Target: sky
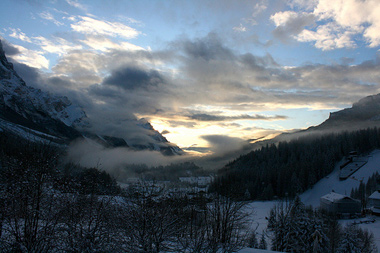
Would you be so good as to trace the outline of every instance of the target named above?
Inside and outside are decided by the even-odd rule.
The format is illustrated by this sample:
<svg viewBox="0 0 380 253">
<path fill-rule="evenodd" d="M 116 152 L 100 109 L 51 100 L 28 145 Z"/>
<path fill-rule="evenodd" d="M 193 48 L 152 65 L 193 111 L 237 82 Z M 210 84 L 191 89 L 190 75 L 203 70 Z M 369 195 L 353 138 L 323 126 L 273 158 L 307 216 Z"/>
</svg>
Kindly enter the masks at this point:
<svg viewBox="0 0 380 253">
<path fill-rule="evenodd" d="M 302 129 L 319 124 L 328 118 L 330 112 L 348 107 L 363 97 L 379 93 L 380 77 L 380 5 L 377 0 L 305 0 L 197 1 L 160 1 L 92 0 L 88 1 L 64 0 L 2 0 L 0 4 L 0 36 L 8 59 L 13 62 L 16 70 L 28 85 L 56 94 L 64 95 L 84 108 L 95 130 L 106 132 L 126 131 L 124 123 L 132 119 L 145 118 L 170 141 L 181 147 L 201 150 L 205 147 L 215 152 L 228 146 L 233 148 L 242 142 L 296 129 Z"/>
</svg>

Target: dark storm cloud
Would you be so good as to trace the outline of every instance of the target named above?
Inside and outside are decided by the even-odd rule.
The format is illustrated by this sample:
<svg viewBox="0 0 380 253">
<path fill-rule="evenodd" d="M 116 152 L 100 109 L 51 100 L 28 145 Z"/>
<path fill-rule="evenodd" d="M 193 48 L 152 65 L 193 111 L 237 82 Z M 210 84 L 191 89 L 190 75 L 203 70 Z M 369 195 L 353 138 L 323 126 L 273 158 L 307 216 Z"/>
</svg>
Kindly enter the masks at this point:
<svg viewBox="0 0 380 253">
<path fill-rule="evenodd" d="M 22 63 L 19 63 L 11 58 L 9 58 L 10 60 L 13 64 L 15 70 L 18 74 L 27 84 L 28 85 L 38 88 L 40 88 L 40 83 L 43 82 L 39 70 L 36 68 L 34 68 Z"/>
<path fill-rule="evenodd" d="M 101 101 L 104 106 L 108 106 L 113 108 L 121 113 L 124 111 L 127 111 L 131 113 L 136 113 L 148 115 L 154 115 L 162 113 L 162 108 L 160 108 L 161 94 L 164 96 L 160 90 L 156 90 L 155 92 L 148 90 L 127 90 L 123 88 L 115 86 L 94 84 L 90 86 L 87 90 L 89 95 L 93 99 L 97 101 Z"/>
<path fill-rule="evenodd" d="M 187 56 L 194 59 L 202 59 L 206 61 L 215 60 L 232 60 L 235 56 L 231 50 L 223 45 L 218 35 L 214 33 L 209 33 L 206 37 L 192 41 L 190 40 L 186 40 L 182 41 L 181 47 Z"/>
<path fill-rule="evenodd" d="M 144 89 L 148 89 L 152 87 L 156 87 L 160 84 L 165 82 L 164 78 L 160 75 L 158 71 L 152 70 L 146 71 L 146 70 L 131 66 L 127 66 L 120 69 L 113 71 L 110 76 L 106 77 L 103 82 L 104 85 L 110 85 L 120 87 L 127 90 Z"/>
<path fill-rule="evenodd" d="M 9 43 L 4 39 L 3 40 L 0 36 L 0 41 L 2 44 L 3 49 L 5 53 L 7 56 L 11 56 L 15 55 L 20 54 L 20 53 L 19 49 L 15 47 Z"/>
<path fill-rule="evenodd" d="M 259 114 L 253 115 L 249 115 L 247 114 L 235 116 L 212 115 L 203 113 L 201 114 L 194 114 L 190 116 L 187 116 L 191 119 L 201 121 L 224 121 L 245 120 L 280 120 L 287 119 L 287 117 L 285 116 L 277 115 L 273 116 L 257 115 Z"/>
<path fill-rule="evenodd" d="M 73 83 L 71 81 L 61 77 L 55 76 L 51 77 L 50 76 L 47 80 L 48 84 L 52 85 L 51 86 L 64 88 L 68 88 L 73 86 Z"/>
</svg>

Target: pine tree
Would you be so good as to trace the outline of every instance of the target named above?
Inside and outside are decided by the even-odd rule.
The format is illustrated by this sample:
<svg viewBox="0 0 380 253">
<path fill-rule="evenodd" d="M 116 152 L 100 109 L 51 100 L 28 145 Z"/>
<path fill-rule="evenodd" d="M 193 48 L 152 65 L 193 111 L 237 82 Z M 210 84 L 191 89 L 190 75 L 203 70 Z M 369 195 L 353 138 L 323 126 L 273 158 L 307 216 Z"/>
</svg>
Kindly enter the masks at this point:
<svg viewBox="0 0 380 253">
<path fill-rule="evenodd" d="M 361 239 L 359 236 L 359 230 L 357 226 L 355 225 L 348 225 L 344 228 L 344 232 L 337 251 L 338 252 L 346 253 L 347 252 L 358 253 L 362 252 L 360 246 L 362 242 L 361 243 Z"/>
<path fill-rule="evenodd" d="M 248 247 L 253 248 L 258 248 L 258 245 L 257 236 L 256 232 L 252 232 L 251 236 L 249 238 L 248 243 Z"/>
<path fill-rule="evenodd" d="M 266 240 L 265 235 L 263 232 L 259 243 L 259 244 L 258 248 L 261 249 L 262 249 L 266 250 L 267 248 L 267 244 Z"/>
</svg>

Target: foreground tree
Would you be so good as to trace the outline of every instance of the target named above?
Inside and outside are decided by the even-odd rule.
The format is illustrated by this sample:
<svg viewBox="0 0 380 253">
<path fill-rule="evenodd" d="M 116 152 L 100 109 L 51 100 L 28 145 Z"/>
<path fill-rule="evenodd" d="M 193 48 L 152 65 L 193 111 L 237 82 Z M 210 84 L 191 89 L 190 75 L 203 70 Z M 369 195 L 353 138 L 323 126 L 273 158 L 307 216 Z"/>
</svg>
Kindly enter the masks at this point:
<svg viewBox="0 0 380 253">
<path fill-rule="evenodd" d="M 249 215 L 244 208 L 246 204 L 245 202 L 238 202 L 226 197 L 216 195 L 211 203 L 207 207 L 207 215 L 206 219 L 208 247 L 212 252 L 216 252 L 220 250 L 223 252 L 234 252 L 245 246 L 250 232 L 247 226 L 249 225 Z"/>
<path fill-rule="evenodd" d="M 288 202 L 282 202 L 277 205 L 271 210 L 268 225 L 268 230 L 271 236 L 273 250 L 285 252 L 374 252 L 378 252 L 374 243 L 373 234 L 361 229 L 356 226 L 350 225 L 342 229 L 334 216 L 329 215 L 322 211 L 314 211 L 305 207 L 297 197 L 294 201 Z"/>
<path fill-rule="evenodd" d="M 34 252 L 36 251 L 45 252 L 51 250 L 56 240 L 56 231 L 58 223 L 58 213 L 55 207 L 56 202 L 55 193 L 52 187 L 52 178 L 56 172 L 55 170 L 57 151 L 48 145 L 40 144 L 26 143 L 20 151 L 12 156 L 6 154 L 2 154 L 0 180 L 2 191 L 2 199 L 3 205 L 1 211 L 3 229 L 1 234 L 5 241 L 13 242 L 9 244 L 9 250 Z"/>
</svg>

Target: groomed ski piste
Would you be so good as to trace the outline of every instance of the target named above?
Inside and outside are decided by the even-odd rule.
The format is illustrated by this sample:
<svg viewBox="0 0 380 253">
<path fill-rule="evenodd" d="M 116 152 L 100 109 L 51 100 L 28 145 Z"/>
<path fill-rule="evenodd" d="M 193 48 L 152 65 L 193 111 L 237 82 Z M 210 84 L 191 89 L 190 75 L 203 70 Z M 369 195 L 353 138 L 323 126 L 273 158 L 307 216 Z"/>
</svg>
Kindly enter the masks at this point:
<svg viewBox="0 0 380 253">
<path fill-rule="evenodd" d="M 368 155 L 368 162 L 344 181 L 339 179 L 340 173 L 340 163 L 338 163 L 332 173 L 319 181 L 310 189 L 299 196 L 305 205 L 310 205 L 315 208 L 318 208 L 320 204 L 320 197 L 321 197 L 333 191 L 337 193 L 349 196 L 353 188 L 359 187 L 360 181 L 367 183 L 369 177 L 373 175 L 377 170 L 380 174 L 380 150 L 375 150 Z M 254 201 L 249 204 L 247 209 L 253 211 L 252 216 L 253 222 L 252 227 L 257 228 L 258 238 L 264 233 L 267 227 L 267 218 L 269 215 L 270 209 L 279 201 Z M 380 253 L 380 217 L 376 216 L 368 215 L 366 217 L 355 219 L 339 220 L 342 225 L 350 223 L 356 223 L 360 227 L 373 233 L 377 247 Z M 269 251 L 246 248 L 238 252 L 240 253 L 263 252 L 275 252 L 268 250 Z M 267 238 L 268 249 L 270 249 L 270 239 Z M 375 222 L 370 222 L 366 223 L 367 220 L 375 220 Z"/>
</svg>

